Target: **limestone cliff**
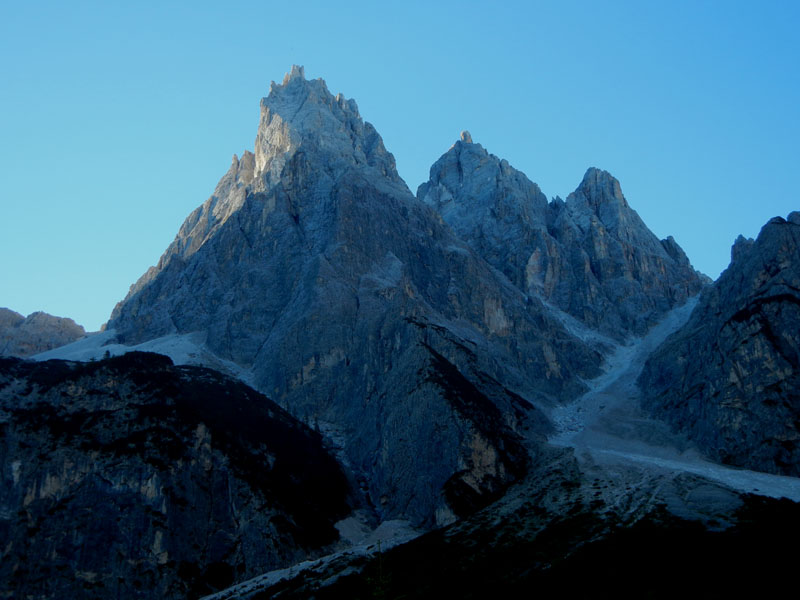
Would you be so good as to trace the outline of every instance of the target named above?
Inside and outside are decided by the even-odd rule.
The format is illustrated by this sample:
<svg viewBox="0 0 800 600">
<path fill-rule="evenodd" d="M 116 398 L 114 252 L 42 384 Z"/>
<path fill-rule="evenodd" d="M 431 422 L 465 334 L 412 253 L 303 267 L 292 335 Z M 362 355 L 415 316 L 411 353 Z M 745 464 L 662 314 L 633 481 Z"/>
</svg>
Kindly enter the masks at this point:
<svg viewBox="0 0 800 600">
<path fill-rule="evenodd" d="M 584 378 L 597 373 L 601 357 L 565 330 L 536 297 L 526 297 L 458 239 L 434 211 L 414 198 L 397 174 L 392 157 L 371 125 L 362 121 L 354 101 L 330 94 L 322 80 L 308 81 L 298 67 L 262 101 L 255 152 L 235 161 L 211 198 L 188 218 L 172 245 L 115 310 L 108 325 L 123 343 L 138 342 L 174 333 L 201 332 L 210 351 L 249 370 L 257 387 L 296 415 L 320 428 L 341 447 L 342 459 L 352 468 L 372 508 L 383 518 L 406 517 L 417 523 L 449 522 L 455 515 L 486 504 L 523 471 L 526 459 L 519 446 L 522 436 L 543 434 L 548 424 L 533 404 L 551 404 L 581 392 Z"/>
<path fill-rule="evenodd" d="M 432 166 L 429 181 L 421 185 L 417 193 L 420 199 L 436 209 L 461 238 L 526 294 L 543 298 L 594 328 L 619 339 L 642 334 L 666 312 L 700 290 L 706 279 L 692 269 L 684 253 L 671 237 L 661 241 L 649 230 L 623 196 L 619 182 L 608 173 L 594 168 L 588 170 L 578 188 L 563 201 L 559 199 L 549 202 L 539 188 L 522 173 L 488 152 L 466 133 Z"/>
<path fill-rule="evenodd" d="M 688 323 L 661 346 L 648 361 L 639 380 L 645 399 L 646 408 L 688 434 L 712 458 L 728 463 L 771 472 L 800 476 L 800 339 L 797 334 L 800 323 L 800 213 L 794 211 L 787 220 L 775 218 L 765 225 L 755 241 L 740 237 L 732 249 L 732 262 L 714 285 L 706 289 Z"/>
</svg>

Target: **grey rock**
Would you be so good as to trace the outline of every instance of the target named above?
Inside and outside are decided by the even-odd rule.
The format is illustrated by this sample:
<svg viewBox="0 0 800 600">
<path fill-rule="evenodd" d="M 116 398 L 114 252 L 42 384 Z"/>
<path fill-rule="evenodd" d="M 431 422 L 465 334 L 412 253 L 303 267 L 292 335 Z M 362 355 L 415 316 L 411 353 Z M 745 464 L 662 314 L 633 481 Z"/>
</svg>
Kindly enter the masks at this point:
<svg viewBox="0 0 800 600">
<path fill-rule="evenodd" d="M 202 332 L 209 350 L 250 370 L 257 387 L 306 422 L 315 423 L 336 443 L 371 506 L 381 519 L 406 517 L 419 524 L 444 523 L 493 499 L 525 469 L 520 437 L 545 433 L 548 422 L 533 405 L 551 404 L 574 396 L 584 389 L 583 379 L 597 374 L 601 357 L 566 331 L 538 299 L 524 296 L 459 240 L 434 211 L 415 199 L 397 174 L 393 159 L 372 126 L 362 121 L 354 101 L 331 95 L 321 80 L 306 81 L 298 67 L 264 99 L 253 159 L 235 161 L 210 199 L 187 219 L 172 245 L 115 309 L 108 326 L 127 344 L 175 333 Z"/>
<path fill-rule="evenodd" d="M 649 359 L 639 380 L 646 408 L 685 433 L 713 459 L 766 472 L 800 475 L 800 346 L 797 333 L 800 328 L 800 223 L 775 218 L 765 225 L 755 241 L 739 237 L 733 247 L 731 264 L 715 283 L 704 291 L 688 323 L 667 340 Z"/>
<path fill-rule="evenodd" d="M 739 235 L 731 248 L 731 263 L 741 259 L 745 255 L 751 251 L 754 241 L 752 238 L 745 238 L 741 235 Z"/>
<path fill-rule="evenodd" d="M 39 363 L 7 358 L 0 359 L 0 537 L 3 541 L 3 558 L 0 562 L 0 595 L 5 597 L 68 598 L 196 598 L 270 569 L 280 568 L 329 551 L 339 536 L 333 524 L 349 512 L 348 483 L 332 456 L 323 448 L 320 436 L 249 387 L 204 368 L 172 366 L 170 359 L 156 354 L 134 353 L 90 363 L 51 361 Z"/>
<path fill-rule="evenodd" d="M 9 356 L 26 357 L 62 346 L 85 336 L 85 329 L 68 318 L 56 317 L 43 312 L 35 312 L 25 317 L 6 308 L 0 308 L 0 356 Z"/>
<path fill-rule="evenodd" d="M 707 279 L 691 268 L 687 257 L 672 237 L 659 241 L 629 206 L 616 179 L 606 172 L 592 168 L 587 171 L 579 187 L 564 201 L 557 199 L 549 203 L 539 187 L 505 161 L 491 154 L 471 142 L 459 141 L 432 166 L 429 180 L 418 188 L 417 197 L 436 209 L 461 238 L 526 294 L 540 296 L 592 327 L 618 339 L 642 334 L 666 312 L 698 292 Z"/>
<path fill-rule="evenodd" d="M 6 308 L 0 308 L 0 331 L 4 332 L 10 328 L 19 326 L 25 320 L 24 316 L 16 312 Z"/>
</svg>

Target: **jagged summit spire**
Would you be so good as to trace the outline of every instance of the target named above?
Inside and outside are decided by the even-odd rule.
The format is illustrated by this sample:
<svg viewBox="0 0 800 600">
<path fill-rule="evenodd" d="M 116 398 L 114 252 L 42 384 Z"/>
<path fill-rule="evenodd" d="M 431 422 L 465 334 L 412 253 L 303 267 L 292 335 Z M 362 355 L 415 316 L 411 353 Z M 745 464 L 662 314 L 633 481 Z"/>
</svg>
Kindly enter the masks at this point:
<svg viewBox="0 0 800 600">
<path fill-rule="evenodd" d="M 472 144 L 473 142 L 472 137 L 469 131 L 467 130 L 463 130 L 460 135 L 460 139 L 462 142 Z"/>
<path fill-rule="evenodd" d="M 292 65 L 290 71 L 285 74 L 280 84 L 274 81 L 270 81 L 269 97 L 273 97 L 274 94 L 280 94 L 290 89 L 295 96 L 300 89 L 305 92 L 314 92 L 318 95 L 331 95 L 323 78 L 310 79 L 306 79 L 305 70 L 304 66 Z M 262 98 L 262 104 L 268 100 L 268 98 Z"/>
<path fill-rule="evenodd" d="M 641 335 L 669 309 L 700 289 L 703 283 L 674 239 L 660 241 L 647 227 L 624 198 L 619 181 L 606 171 L 594 167 L 587 170 L 576 190 L 564 200 L 549 202 L 537 185 L 505 161 L 488 152 L 464 134 L 431 168 L 429 180 L 418 187 L 418 198 L 439 212 L 445 222 L 483 258 L 502 273 L 526 295 L 542 297 L 585 323 L 619 340 L 631 334 Z"/>
<path fill-rule="evenodd" d="M 276 83 L 274 80 L 270 82 L 270 87 L 268 97 L 261 99 L 262 106 L 266 103 L 279 101 L 277 100 L 286 96 L 293 99 L 297 97 L 304 98 L 311 94 L 318 96 L 331 96 L 325 81 L 321 78 L 309 80 L 305 78 L 305 71 L 304 66 L 292 65 L 290 71 L 285 74 L 280 84 Z"/>
<path fill-rule="evenodd" d="M 282 84 L 285 85 L 292 79 L 296 78 L 300 78 L 305 79 L 305 75 L 304 66 L 292 65 L 290 72 L 285 74 L 283 80 Z"/>
<path fill-rule="evenodd" d="M 320 163 L 333 170 L 355 165 L 375 167 L 383 174 L 397 182 L 401 181 L 396 172 L 394 158 L 385 149 L 380 137 L 372 126 L 362 120 L 356 102 L 339 94 L 333 96 L 322 78 L 307 80 L 303 66 L 293 65 L 290 72 L 285 75 L 281 84 L 271 83 L 269 95 L 261 100 L 261 117 L 255 144 L 255 159 L 256 174 L 264 177 L 264 183 L 277 180 L 287 160 L 303 145 L 307 154 L 320 155 Z"/>
</svg>

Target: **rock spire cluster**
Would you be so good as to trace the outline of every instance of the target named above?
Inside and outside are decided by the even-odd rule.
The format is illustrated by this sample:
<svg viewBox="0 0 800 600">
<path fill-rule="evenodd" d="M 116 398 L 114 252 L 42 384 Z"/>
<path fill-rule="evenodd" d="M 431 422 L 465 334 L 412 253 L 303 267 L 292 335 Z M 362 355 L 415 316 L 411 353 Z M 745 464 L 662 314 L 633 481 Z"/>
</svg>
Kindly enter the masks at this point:
<svg viewBox="0 0 800 600">
<path fill-rule="evenodd" d="M 108 325 L 122 343 L 136 343 L 173 334 L 200 334 L 211 352 L 247 371 L 257 388 L 297 416 L 317 425 L 338 443 L 367 501 L 383 519 L 407 517 L 417 524 L 444 523 L 493 499 L 525 470 L 520 440 L 532 432 L 541 437 L 548 427 L 541 408 L 572 397 L 583 389 L 582 379 L 597 374 L 603 357 L 565 329 L 558 317 L 537 298 L 526 296 L 455 234 L 436 212 L 413 196 L 397 174 L 395 163 L 372 126 L 361 119 L 354 101 L 330 94 L 322 80 L 305 80 L 300 69 L 296 69 L 262 101 L 255 152 L 234 163 L 209 200 L 190 215 L 156 267 L 147 272 L 115 310 Z"/>
<path fill-rule="evenodd" d="M 466 131 L 431 167 L 429 179 L 412 195 L 374 127 L 362 119 L 355 101 L 329 92 L 323 79 L 307 80 L 303 67 L 296 66 L 262 98 L 254 149 L 235 156 L 210 197 L 188 216 L 166 251 L 114 309 L 105 331 L 62 348 L 62 356 L 90 361 L 0 358 L 0 533 L 4 534 L 1 595 L 35 597 L 162 598 L 226 598 L 403 595 L 520 595 L 520 590 L 559 589 L 588 572 L 658 553 L 650 583 L 685 571 L 679 554 L 696 542 L 757 560 L 780 519 L 796 523 L 798 508 L 744 494 L 767 482 L 772 496 L 800 494 L 785 478 L 723 468 L 695 455 L 762 471 L 800 476 L 799 329 L 800 316 L 800 212 L 768 222 L 756 240 L 737 239 L 729 268 L 714 284 L 695 270 L 674 238 L 658 239 L 643 223 L 611 173 L 591 167 L 568 198 L 549 200 L 527 176 L 485 149 Z M 0 309 L 0 354 L 30 354 L 84 335 L 70 320 Z M 426 529 L 449 527 L 385 555 L 401 582 L 384 575 L 380 539 L 398 543 Z M 137 352 L 135 345 L 174 357 Z M 729 527 L 733 536 L 712 537 Z"/>
</svg>

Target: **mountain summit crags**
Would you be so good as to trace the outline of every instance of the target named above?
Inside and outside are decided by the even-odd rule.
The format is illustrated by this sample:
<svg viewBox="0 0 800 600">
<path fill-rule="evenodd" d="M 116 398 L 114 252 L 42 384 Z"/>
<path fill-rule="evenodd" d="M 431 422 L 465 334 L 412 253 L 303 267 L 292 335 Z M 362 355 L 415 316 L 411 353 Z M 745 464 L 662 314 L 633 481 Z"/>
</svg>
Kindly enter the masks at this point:
<svg viewBox="0 0 800 600">
<path fill-rule="evenodd" d="M 582 389 L 581 378 L 597 374 L 602 357 L 565 329 L 550 308 L 519 290 L 454 234 L 433 209 L 414 198 L 400 178 L 376 131 L 360 119 L 354 102 L 330 94 L 321 80 L 306 81 L 298 68 L 263 100 L 251 180 L 249 155 L 231 166 L 212 198 L 190 216 L 156 268 L 146 274 L 114 312 L 108 326 L 123 343 L 137 343 L 171 334 L 200 334 L 211 352 L 248 370 L 256 386 L 294 414 L 317 424 L 342 444 L 341 450 L 364 488 L 365 500 L 383 518 L 409 517 L 415 523 L 445 522 L 463 506 L 476 507 L 494 497 L 524 469 L 524 462 L 514 465 L 507 454 L 528 427 L 541 433 L 547 426 L 543 413 L 530 407 L 563 401 Z M 496 423 L 497 429 L 485 431 L 486 421 Z M 496 409 L 506 418 L 488 417 Z M 469 494 L 469 502 L 454 497 Z"/>
<path fill-rule="evenodd" d="M 795 542 L 800 500 L 797 376 L 800 263 L 797 213 L 770 221 L 756 240 L 736 240 L 729 269 L 714 284 L 696 270 L 673 237 L 660 240 L 643 223 L 611 173 L 590 167 L 568 198 L 547 199 L 535 182 L 462 132 L 413 195 L 375 129 L 360 116 L 357 105 L 295 67 L 263 97 L 253 151 L 236 154 L 210 197 L 188 216 L 156 265 L 147 270 L 113 311 L 104 331 L 29 359 L 0 359 L 0 502 L 1 594 L 9 597 L 180 598 L 231 599 L 337 597 L 518 597 L 534 590 L 614 597 L 672 597 L 694 587 L 702 570 L 706 596 L 734 569 L 761 592 L 768 563 L 793 573 L 777 550 Z M 16 328 L 22 317 L 7 310 L 6 325 Z"/>
</svg>

